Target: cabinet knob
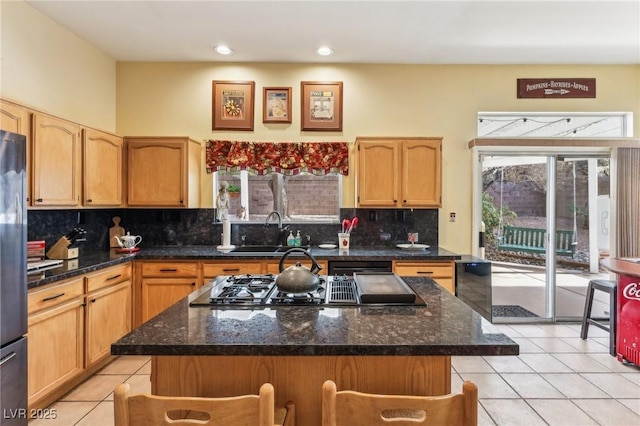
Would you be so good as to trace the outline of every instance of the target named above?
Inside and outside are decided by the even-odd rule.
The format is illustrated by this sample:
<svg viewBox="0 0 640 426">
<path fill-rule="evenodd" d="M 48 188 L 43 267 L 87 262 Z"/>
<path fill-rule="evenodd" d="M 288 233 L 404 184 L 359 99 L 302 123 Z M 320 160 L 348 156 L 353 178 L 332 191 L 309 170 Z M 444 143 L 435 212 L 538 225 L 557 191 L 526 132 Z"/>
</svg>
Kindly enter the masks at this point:
<svg viewBox="0 0 640 426">
<path fill-rule="evenodd" d="M 38 198 L 37 200 L 36 198 L 36 202 L 43 202 L 43 199 L 42 198 Z"/>
<path fill-rule="evenodd" d="M 92 202 L 92 199 L 87 199 L 87 202 L 90 203 Z"/>
<path fill-rule="evenodd" d="M 96 299 L 94 298 L 90 301 L 93 303 L 97 302 L 96 301 Z"/>
</svg>

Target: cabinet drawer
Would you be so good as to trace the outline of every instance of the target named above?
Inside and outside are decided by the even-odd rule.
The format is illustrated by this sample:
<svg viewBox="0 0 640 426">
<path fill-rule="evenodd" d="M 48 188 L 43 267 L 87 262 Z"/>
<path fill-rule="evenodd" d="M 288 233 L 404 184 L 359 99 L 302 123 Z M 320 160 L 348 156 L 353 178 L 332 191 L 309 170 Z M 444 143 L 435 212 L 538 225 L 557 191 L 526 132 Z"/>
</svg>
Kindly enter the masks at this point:
<svg viewBox="0 0 640 426">
<path fill-rule="evenodd" d="M 209 263 L 203 264 L 203 278 L 211 278 L 221 275 L 248 274 L 246 273 L 258 274 L 262 273 L 262 262 L 223 262 L 217 263 Z"/>
<path fill-rule="evenodd" d="M 284 267 L 285 269 L 290 266 L 292 266 L 299 262 L 304 266 L 311 269 L 312 263 L 308 257 L 294 258 L 289 257 L 285 262 Z M 279 266 L 279 261 L 267 263 L 266 268 L 267 273 L 278 274 L 280 273 Z M 321 275 L 328 273 L 328 267 L 326 261 L 317 261 L 318 265 L 322 268 L 320 272 Z"/>
<path fill-rule="evenodd" d="M 397 262 L 395 265 L 394 272 L 400 276 L 424 276 L 432 278 L 453 278 L 453 265 L 450 263 L 441 263 L 401 262 Z"/>
<path fill-rule="evenodd" d="M 154 263 L 144 262 L 141 268 L 143 276 L 156 277 L 198 277 L 198 263 L 184 262 L 170 262 Z"/>
<path fill-rule="evenodd" d="M 103 269 L 94 273 L 86 275 L 86 289 L 87 293 L 131 279 L 131 264 L 120 265 Z"/>
<path fill-rule="evenodd" d="M 28 292 L 28 313 L 30 314 L 52 306 L 56 306 L 62 303 L 83 295 L 84 293 L 83 277 L 79 277 L 60 283 L 56 283 L 41 289 L 34 289 Z"/>
</svg>

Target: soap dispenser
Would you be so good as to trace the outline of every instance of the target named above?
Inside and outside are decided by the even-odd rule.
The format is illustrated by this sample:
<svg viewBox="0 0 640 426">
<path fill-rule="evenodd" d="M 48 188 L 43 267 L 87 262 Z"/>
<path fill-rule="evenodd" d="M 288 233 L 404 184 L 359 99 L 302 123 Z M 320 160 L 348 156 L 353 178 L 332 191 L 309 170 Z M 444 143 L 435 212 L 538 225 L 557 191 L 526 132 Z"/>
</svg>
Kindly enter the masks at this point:
<svg viewBox="0 0 640 426">
<path fill-rule="evenodd" d="M 300 230 L 298 230 L 296 235 L 295 238 L 295 246 L 300 247 L 301 245 L 301 239 Z"/>
<path fill-rule="evenodd" d="M 292 232 L 291 230 L 287 238 L 287 245 L 290 246 L 295 246 L 295 238 Z"/>
</svg>

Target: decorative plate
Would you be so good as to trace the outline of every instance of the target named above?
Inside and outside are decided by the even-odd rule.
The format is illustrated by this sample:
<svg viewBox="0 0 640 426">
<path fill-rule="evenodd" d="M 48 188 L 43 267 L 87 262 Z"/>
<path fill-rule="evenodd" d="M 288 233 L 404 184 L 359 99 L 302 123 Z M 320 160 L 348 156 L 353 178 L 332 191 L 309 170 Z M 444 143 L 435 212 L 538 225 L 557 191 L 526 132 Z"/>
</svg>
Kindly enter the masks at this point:
<svg viewBox="0 0 640 426">
<path fill-rule="evenodd" d="M 322 249 L 334 249 L 338 246 L 335 244 L 319 244 L 319 246 L 318 247 Z"/>
<path fill-rule="evenodd" d="M 421 250 L 429 248 L 431 246 L 423 244 L 409 243 L 407 244 L 397 244 L 396 246 L 401 249 L 410 250 Z"/>
</svg>

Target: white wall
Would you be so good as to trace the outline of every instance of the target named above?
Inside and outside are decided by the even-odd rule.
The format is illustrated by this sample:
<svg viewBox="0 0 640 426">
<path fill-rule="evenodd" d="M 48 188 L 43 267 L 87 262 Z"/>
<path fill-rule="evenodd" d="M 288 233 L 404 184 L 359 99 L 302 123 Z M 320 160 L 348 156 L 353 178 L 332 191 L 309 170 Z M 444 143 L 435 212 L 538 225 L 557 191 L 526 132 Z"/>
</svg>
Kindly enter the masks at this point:
<svg viewBox="0 0 640 426">
<path fill-rule="evenodd" d="M 89 126 L 112 132 L 116 129 L 116 61 L 87 43 L 22 1 L 4 1 L 0 3 L 0 27 L 1 31 L 0 58 L 0 96 L 6 99 L 16 101 L 33 108 L 46 112 Z"/>
</svg>

